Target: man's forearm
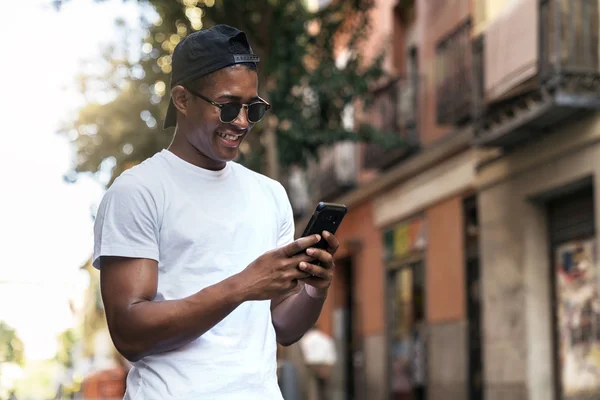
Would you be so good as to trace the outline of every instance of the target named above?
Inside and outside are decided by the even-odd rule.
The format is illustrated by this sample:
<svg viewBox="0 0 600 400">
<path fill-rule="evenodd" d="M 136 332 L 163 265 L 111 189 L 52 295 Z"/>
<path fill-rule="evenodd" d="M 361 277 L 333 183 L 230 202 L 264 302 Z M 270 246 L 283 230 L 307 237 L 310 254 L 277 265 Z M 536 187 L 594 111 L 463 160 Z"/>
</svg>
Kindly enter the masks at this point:
<svg viewBox="0 0 600 400">
<path fill-rule="evenodd" d="M 301 338 L 316 322 L 321 312 L 326 297 L 321 294 L 312 294 L 312 296 L 307 293 L 307 288 L 305 285 L 301 291 L 289 297 L 274 308 L 272 318 L 276 333 L 278 342 L 285 346 L 293 344 Z"/>
<path fill-rule="evenodd" d="M 176 349 L 191 342 L 209 330 L 223 319 L 242 303 L 242 298 L 234 280 L 228 279 L 200 291 L 183 299 L 163 301 L 143 301 L 131 305 L 128 310 L 119 315 L 115 315 L 109 321 L 116 347 L 127 358 L 131 361 L 136 361 L 146 356 Z"/>
</svg>

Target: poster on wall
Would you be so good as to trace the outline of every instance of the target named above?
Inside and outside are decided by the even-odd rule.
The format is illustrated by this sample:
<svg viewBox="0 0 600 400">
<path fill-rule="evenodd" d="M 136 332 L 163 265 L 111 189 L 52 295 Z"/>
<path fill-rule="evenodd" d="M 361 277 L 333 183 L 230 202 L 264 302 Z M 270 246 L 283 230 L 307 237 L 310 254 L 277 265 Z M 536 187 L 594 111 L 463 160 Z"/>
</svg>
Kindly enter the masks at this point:
<svg viewBox="0 0 600 400">
<path fill-rule="evenodd" d="M 412 388 L 410 364 L 411 346 L 411 341 L 409 335 L 409 323 L 412 316 L 412 269 L 406 268 L 394 273 L 390 282 L 390 292 L 393 296 L 392 301 L 391 360 L 391 396 L 393 400 L 406 398 L 411 395 Z"/>
<path fill-rule="evenodd" d="M 398 224 L 384 233 L 384 258 L 389 261 L 395 259 L 400 259 L 409 255 L 414 252 L 422 251 L 427 247 L 427 233 L 425 221 L 423 217 L 417 217 L 410 220 Z"/>
<path fill-rule="evenodd" d="M 559 360 L 561 368 L 561 380 L 564 397 L 580 396 L 600 392 L 600 274 L 598 269 L 595 237 L 585 240 L 568 242 L 558 247 L 555 254 L 556 270 L 557 309 L 559 340 Z"/>
<path fill-rule="evenodd" d="M 424 295 L 423 281 L 419 278 L 424 267 L 423 263 L 419 262 L 395 271 L 391 276 L 389 289 L 393 297 L 392 302 L 390 357 L 391 365 L 391 399 L 418 399 L 422 397 L 414 397 L 413 392 L 426 385 L 426 339 L 426 324 L 423 316 L 424 312 L 422 299 Z"/>
</svg>

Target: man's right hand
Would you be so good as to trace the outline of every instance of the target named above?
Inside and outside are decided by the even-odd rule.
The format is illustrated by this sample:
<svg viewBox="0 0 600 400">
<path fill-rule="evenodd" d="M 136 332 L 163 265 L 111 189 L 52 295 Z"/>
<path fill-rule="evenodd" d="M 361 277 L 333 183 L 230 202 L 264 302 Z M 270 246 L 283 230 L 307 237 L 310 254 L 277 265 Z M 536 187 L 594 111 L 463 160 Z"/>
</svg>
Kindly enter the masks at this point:
<svg viewBox="0 0 600 400">
<path fill-rule="evenodd" d="M 239 282 L 244 288 L 244 300 L 267 300 L 276 297 L 293 289 L 297 286 L 298 280 L 310 276 L 305 272 L 301 271 L 298 267 L 300 262 L 311 262 L 313 259 L 305 253 L 305 250 L 318 243 L 320 239 L 320 235 L 313 235 L 301 238 L 282 247 L 268 252 L 259 257 L 238 274 Z"/>
</svg>

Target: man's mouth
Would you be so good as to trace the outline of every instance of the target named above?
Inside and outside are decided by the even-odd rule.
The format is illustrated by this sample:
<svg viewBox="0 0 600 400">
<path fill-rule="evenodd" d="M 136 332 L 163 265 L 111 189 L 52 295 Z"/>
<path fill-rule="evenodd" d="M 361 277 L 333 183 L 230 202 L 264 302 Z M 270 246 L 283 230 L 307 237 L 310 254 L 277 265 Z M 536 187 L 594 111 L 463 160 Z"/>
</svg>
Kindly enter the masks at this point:
<svg viewBox="0 0 600 400">
<path fill-rule="evenodd" d="M 243 135 L 243 134 L 236 135 L 232 134 L 228 134 L 219 132 L 217 134 L 227 146 L 232 147 L 237 147 L 239 144 Z"/>
</svg>

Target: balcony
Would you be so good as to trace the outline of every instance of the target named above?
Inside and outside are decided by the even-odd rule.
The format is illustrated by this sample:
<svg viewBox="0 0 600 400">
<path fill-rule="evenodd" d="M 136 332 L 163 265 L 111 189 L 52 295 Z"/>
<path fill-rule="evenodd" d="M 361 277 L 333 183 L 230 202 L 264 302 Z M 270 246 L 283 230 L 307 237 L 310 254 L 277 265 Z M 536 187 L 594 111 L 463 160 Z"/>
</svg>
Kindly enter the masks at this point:
<svg viewBox="0 0 600 400">
<path fill-rule="evenodd" d="M 533 1 L 521 0 L 491 23 L 483 34 L 482 43 L 474 43 L 475 70 L 473 76 L 475 89 L 474 106 L 476 145 L 511 148 L 545 134 L 562 122 L 600 108 L 599 27 L 599 0 L 549 0 Z"/>
<path fill-rule="evenodd" d="M 399 78 L 380 88 L 374 92 L 372 102 L 363 112 L 362 122 L 367 123 L 386 135 L 393 135 L 395 139 L 404 139 L 402 144 L 391 148 L 375 143 L 370 143 L 365 146 L 363 154 L 363 168 L 385 170 L 405 158 L 417 149 L 419 144 L 418 123 L 418 104 L 421 94 L 419 90 L 422 86 L 420 77 L 416 75 L 408 78 Z"/>
<path fill-rule="evenodd" d="M 318 197 L 319 201 L 330 201 L 343 194 L 355 187 L 357 183 L 358 174 L 357 161 L 357 143 L 349 141 L 343 141 L 320 149 L 319 164 L 309 169 L 309 181 L 315 183 L 311 190 L 311 194 Z"/>
<path fill-rule="evenodd" d="M 313 211 L 315 203 L 319 201 L 331 201 L 356 187 L 358 180 L 358 143 L 351 141 L 341 141 L 328 146 L 322 146 L 318 151 L 318 158 L 314 160 L 309 160 L 305 168 L 296 165 L 286 169 L 283 175 L 283 181 L 290 200 L 293 212 L 295 218 L 300 218 Z"/>
<path fill-rule="evenodd" d="M 437 123 L 441 125 L 460 125 L 470 119 L 471 115 L 472 90 L 471 67 L 471 47 L 470 42 L 471 20 L 467 20 L 438 43 L 436 51 L 436 109 Z"/>
</svg>

